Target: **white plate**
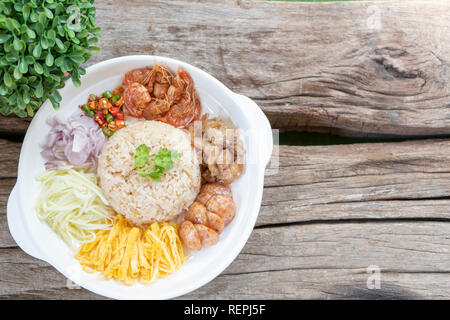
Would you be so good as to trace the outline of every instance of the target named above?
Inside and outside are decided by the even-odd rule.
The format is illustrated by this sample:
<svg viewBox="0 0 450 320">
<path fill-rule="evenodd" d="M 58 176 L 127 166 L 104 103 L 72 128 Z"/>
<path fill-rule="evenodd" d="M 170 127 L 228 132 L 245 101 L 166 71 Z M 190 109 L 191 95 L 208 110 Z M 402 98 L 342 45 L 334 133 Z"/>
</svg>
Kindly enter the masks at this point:
<svg viewBox="0 0 450 320">
<path fill-rule="evenodd" d="M 24 140 L 20 156 L 17 182 L 9 198 L 7 212 L 10 231 L 19 246 L 30 255 L 48 262 L 69 279 L 92 292 L 108 297 L 120 299 L 168 299 L 185 294 L 207 283 L 217 276 L 232 262 L 242 249 L 251 233 L 259 212 L 263 190 L 264 170 L 269 160 L 273 143 L 270 125 L 260 108 L 250 99 L 232 92 L 212 76 L 186 63 L 168 58 L 153 56 L 127 56 L 104 61 L 88 68 L 86 75 L 82 77 L 82 87 L 75 88 L 70 79 L 60 91 L 62 98 L 61 107 L 57 112 L 53 109 L 50 102 L 46 101 L 36 114 L 30 125 Z M 34 205 L 41 186 L 39 182 L 35 180 L 36 174 L 44 170 L 44 161 L 40 155 L 41 145 L 49 130 L 46 119 L 57 114 L 65 119 L 77 110 L 77 106 L 85 102 L 90 93 L 99 94 L 120 85 L 124 73 L 135 68 L 152 65 L 155 61 L 166 65 L 175 71 L 180 65 L 192 76 L 201 100 L 204 112 L 231 117 L 236 126 L 242 130 L 241 135 L 246 148 L 246 166 L 244 174 L 231 185 L 237 208 L 236 217 L 228 227 L 221 233 L 219 242 L 215 246 L 193 253 L 179 270 L 166 277 L 146 285 L 139 283 L 132 286 L 127 286 L 117 280 L 107 280 L 99 274 L 90 274 L 83 272 L 72 251 L 47 225 L 39 219 L 34 209 Z"/>
</svg>

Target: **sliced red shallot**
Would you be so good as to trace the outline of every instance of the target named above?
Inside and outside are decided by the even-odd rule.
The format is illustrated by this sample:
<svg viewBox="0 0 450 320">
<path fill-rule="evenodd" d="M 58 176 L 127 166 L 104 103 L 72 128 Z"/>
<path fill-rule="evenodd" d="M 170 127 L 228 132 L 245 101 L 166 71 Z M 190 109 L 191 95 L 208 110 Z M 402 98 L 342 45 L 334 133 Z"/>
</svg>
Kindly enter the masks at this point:
<svg viewBox="0 0 450 320">
<path fill-rule="evenodd" d="M 45 143 L 42 145 L 43 149 L 41 154 L 46 160 L 45 165 L 46 169 L 58 169 L 77 168 L 96 167 L 98 156 L 106 142 L 106 138 L 102 131 L 92 118 L 84 115 L 75 114 L 63 121 L 57 116 L 48 119 L 47 124 L 51 126 L 50 132 L 47 136 Z"/>
</svg>

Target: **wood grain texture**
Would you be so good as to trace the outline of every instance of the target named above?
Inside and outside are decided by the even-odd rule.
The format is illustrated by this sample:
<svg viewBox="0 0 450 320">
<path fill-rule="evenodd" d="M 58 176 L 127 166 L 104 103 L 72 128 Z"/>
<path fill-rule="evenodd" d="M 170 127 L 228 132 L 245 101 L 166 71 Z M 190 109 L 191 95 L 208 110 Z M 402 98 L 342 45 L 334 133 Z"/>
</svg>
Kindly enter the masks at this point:
<svg viewBox="0 0 450 320">
<path fill-rule="evenodd" d="M 102 28 L 101 51 L 87 64 L 129 54 L 152 54 L 176 58 L 192 64 L 212 74 L 234 91 L 250 96 L 261 106 L 275 128 L 327 132 L 344 135 L 369 137 L 378 136 L 438 136 L 450 134 L 450 21 L 448 17 L 450 1 L 291 3 L 210 0 L 198 1 L 97 0 L 98 22 Z M 180 299 L 294 299 L 305 298 L 328 299 L 336 298 L 357 299 L 450 299 L 450 139 L 405 142 L 304 147 L 279 146 L 278 166 L 267 169 L 262 207 L 254 231 L 238 258 L 215 280 Z M 104 299 L 83 289 L 69 289 L 65 278 L 48 264 L 30 257 L 17 247 L 8 230 L 6 215 L 7 199 L 16 181 L 20 141 L 31 120 L 0 116 L 0 265 L 0 299 Z M 367 267 L 372 265 L 381 268 L 381 290 L 367 289 Z"/>
<path fill-rule="evenodd" d="M 448 16 L 450 1 L 369 2 L 299 3 L 286 2 L 200 1 L 175 0 L 171 1 L 151 1 L 143 0 L 115 1 L 97 0 L 98 22 L 102 29 L 101 52 L 94 55 L 87 65 L 115 57 L 136 54 L 151 54 L 171 57 L 188 62 L 210 73 L 234 91 L 251 97 L 262 107 L 274 128 L 326 132 L 355 136 L 433 136 L 450 134 L 450 20 Z M 30 120 L 8 120 L 0 117 L 0 135 L 8 131 L 24 132 Z M 16 123 L 10 130 L 4 128 L 11 121 Z"/>
<path fill-rule="evenodd" d="M 237 299 L 253 300 L 258 299 L 394 299 L 448 299 L 448 274 L 406 273 L 386 273 L 382 275 L 382 287 L 377 290 L 367 290 L 366 283 L 368 274 L 363 270 L 356 271 L 352 270 L 322 270 L 306 269 L 302 270 L 274 271 L 270 273 L 258 273 L 231 275 L 221 275 L 212 282 L 190 294 L 177 298 L 181 300 L 186 299 L 224 300 Z M 24 287 L 18 292 L 11 292 L 1 295 L 0 299 L 53 299 L 57 300 L 70 299 L 80 299 L 99 300 L 105 298 L 83 289 L 67 289 L 64 279 L 53 278 L 50 283 L 54 283 L 52 287 L 43 289 L 38 286 L 31 288 Z M 56 271 L 54 276 L 61 276 Z M 430 286 L 434 290 L 429 290 Z"/>
<path fill-rule="evenodd" d="M 260 214 L 257 222 L 258 226 L 287 223 L 324 220 L 365 219 L 412 219 L 417 218 L 440 219 L 450 219 L 450 143 L 446 138 L 435 140 L 423 140 L 394 143 L 377 143 L 325 146 L 276 146 L 279 150 L 274 154 L 265 178 L 265 186 Z M 0 154 L 0 213 L 5 212 L 6 202 L 17 175 L 17 163 L 21 143 L 0 139 L 0 148 L 6 151 Z"/>
<path fill-rule="evenodd" d="M 6 117 L 0 114 L 0 136 L 8 138 L 15 138 L 24 136 L 27 130 L 29 125 L 31 122 L 31 118 L 19 118 L 13 115 Z"/>
<path fill-rule="evenodd" d="M 446 184 L 450 170 L 450 140 L 428 140 L 391 143 L 307 147 L 293 146 L 280 146 L 279 170 L 266 176 L 263 203 L 256 227 L 240 255 L 222 275 L 204 287 L 181 298 L 229 299 L 362 298 L 381 299 L 418 298 L 450 299 L 450 266 L 448 258 L 450 253 L 449 188 Z M 15 180 L 20 143 L 0 139 L 0 146 L 9 152 L 0 153 L 0 213 L 0 295 L 0 299 L 80 299 L 103 299 L 83 289 L 67 289 L 67 280 L 52 267 L 27 255 L 18 248 L 8 231 L 6 217 L 6 201 Z M 367 268 L 371 264 L 381 268 L 381 290 L 367 290 Z"/>
<path fill-rule="evenodd" d="M 129 54 L 153 54 L 173 57 L 193 64 L 212 74 L 233 90 L 255 99 L 267 114 L 274 128 L 319 131 L 324 130 L 347 135 L 432 135 L 449 133 L 450 61 L 450 22 L 448 15 L 450 2 L 387 2 L 380 4 L 366 2 L 306 3 L 211 1 L 194 2 L 174 1 L 167 3 L 134 0 L 120 6 L 121 11 L 134 18 L 132 25 L 125 19 L 106 19 L 101 22 L 105 36 L 99 44 L 104 50 L 93 58 L 99 60 Z M 100 2 L 98 13 L 100 17 L 117 15 L 118 2 Z M 109 40 L 113 35 L 122 45 L 118 46 Z"/>
<path fill-rule="evenodd" d="M 426 223 L 354 223 L 303 225 L 292 225 L 274 229 L 268 228 L 258 228 L 254 230 L 247 244 L 239 256 L 223 274 L 207 285 L 181 298 L 225 299 L 322 298 L 449 298 L 450 276 L 450 267 L 446 258 L 450 252 L 450 242 L 448 236 L 450 229 L 449 223 L 424 222 Z M 0 264 L 2 271 L 0 282 L 0 298 L 101 298 L 83 290 L 68 290 L 66 279 L 55 270 L 44 263 L 28 256 L 16 248 L 0 249 Z M 366 283 L 368 278 L 367 268 L 374 265 L 381 269 L 381 290 L 369 290 Z"/>
<path fill-rule="evenodd" d="M 18 162 L 20 154 L 21 144 L 20 142 L 15 142 L 0 138 L 0 178 L 17 178 Z"/>
<path fill-rule="evenodd" d="M 436 218 L 450 219 L 449 203 L 450 187 L 450 140 L 424 140 L 395 143 L 382 143 L 303 147 L 279 146 L 279 168 L 267 170 L 270 175 L 266 175 L 263 199 L 258 225 L 318 220 L 355 219 Z M 273 161 L 277 160 L 275 153 Z"/>
</svg>

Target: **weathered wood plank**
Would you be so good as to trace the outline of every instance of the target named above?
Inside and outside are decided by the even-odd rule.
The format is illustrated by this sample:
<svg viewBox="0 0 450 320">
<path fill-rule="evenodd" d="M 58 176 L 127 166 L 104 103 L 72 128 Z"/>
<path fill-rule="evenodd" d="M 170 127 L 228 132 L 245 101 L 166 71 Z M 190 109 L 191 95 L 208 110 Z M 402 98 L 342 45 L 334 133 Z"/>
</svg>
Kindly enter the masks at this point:
<svg viewBox="0 0 450 320">
<path fill-rule="evenodd" d="M 6 117 L 0 114 L 0 137 L 19 137 L 24 136 L 29 125 L 31 121 L 31 118 L 19 118 L 13 115 Z"/>
<path fill-rule="evenodd" d="M 406 219 L 437 220 L 450 221 L 450 200 L 404 200 L 374 201 L 323 203 L 306 204 L 303 200 L 292 200 L 284 202 L 271 203 L 264 198 L 256 225 L 262 226 L 301 222 L 355 220 L 364 220 L 368 219 L 385 220 Z"/>
<path fill-rule="evenodd" d="M 408 142 L 305 147 L 297 146 L 279 146 L 279 167 L 277 173 L 271 169 L 265 179 L 265 186 L 261 211 L 256 225 L 262 225 L 323 220 L 362 219 L 399 219 L 403 218 L 450 219 L 450 183 L 450 140 L 425 140 Z M 0 146 L 5 152 L 0 154 L 0 214 L 6 212 L 7 198 L 14 184 L 17 171 L 17 161 L 20 150 L 20 143 L 0 140 Z M 0 237 L 0 245 L 11 246 L 9 235 L 5 238 Z"/>
<path fill-rule="evenodd" d="M 242 275 L 222 275 L 202 288 L 180 298 L 183 299 L 218 299 L 222 300 L 235 299 L 360 299 L 448 299 L 449 278 L 448 274 L 406 273 L 382 274 L 382 280 L 380 289 L 367 289 L 367 275 L 366 270 L 338 270 L 296 269 L 285 271 L 276 271 L 265 273 L 254 273 Z"/>
<path fill-rule="evenodd" d="M 12 237 L 9 230 L 6 215 L 2 213 L 0 213 L 0 248 L 12 248 L 17 247 L 17 245 L 15 241 Z"/>
<path fill-rule="evenodd" d="M 269 118 L 274 128 L 328 132 L 344 135 L 367 136 L 430 136 L 450 134 L 449 100 L 450 94 L 450 22 L 448 15 L 450 5 L 449 1 L 365 2 L 309 3 L 218 1 L 211 0 L 198 2 L 179 0 L 167 2 L 141 0 L 117 1 L 98 0 L 96 4 L 98 15 L 97 21 L 102 29 L 103 37 L 100 42 L 101 52 L 95 55 L 88 65 L 107 59 L 130 54 L 152 54 L 172 57 L 188 62 L 209 72 L 235 91 L 249 96 L 257 101 Z M 0 132 L 24 132 L 28 122 L 0 118 Z M 11 120 L 15 126 L 7 126 Z"/>
<path fill-rule="evenodd" d="M 273 228 L 255 228 L 248 242 L 241 253 L 241 258 L 228 268 L 227 273 L 255 272 L 264 272 L 274 270 L 303 269 L 364 269 L 371 265 L 376 265 L 387 271 L 396 272 L 450 272 L 450 261 L 448 257 L 450 253 L 450 222 L 428 222 L 424 221 L 410 222 L 381 222 L 349 223 L 342 221 L 338 223 L 322 223 L 291 225 Z"/>
<path fill-rule="evenodd" d="M 19 155 L 20 155 L 21 143 L 0 139 L 0 216 L 0 247 L 12 247 L 17 245 L 9 233 L 6 216 L 6 207 L 8 198 L 16 181 Z"/>
<path fill-rule="evenodd" d="M 450 190 L 450 140 L 425 140 L 394 143 L 358 144 L 349 145 L 294 147 L 290 146 L 280 146 L 278 172 L 271 169 L 265 179 L 265 186 L 261 211 L 258 221 L 258 225 L 317 220 L 337 219 L 429 218 L 450 218 L 449 204 Z"/>
<path fill-rule="evenodd" d="M 0 178 L 17 178 L 18 163 L 21 147 L 21 142 L 17 142 L 5 140 L 0 138 Z"/>
<path fill-rule="evenodd" d="M 383 144 L 369 144 L 311 147 L 280 146 L 279 173 L 266 177 L 266 188 L 258 225 L 240 256 L 222 275 L 209 285 L 185 297 L 190 298 L 345 298 L 369 297 L 374 298 L 448 298 L 448 275 L 450 267 L 447 257 L 450 249 L 450 222 L 392 222 L 344 223 L 346 219 L 357 219 L 363 222 L 367 219 L 448 218 L 449 200 L 439 198 L 448 196 L 449 188 L 446 183 L 450 153 L 447 139 Z M 17 159 L 21 143 L 0 141 L 4 150 L 9 150 L 9 154 L 0 155 L 0 163 L 5 163 L 0 172 L 0 253 L 2 298 L 93 298 L 94 295 L 84 290 L 70 290 L 66 288 L 66 280 L 51 267 L 26 255 L 17 248 L 7 229 L 5 212 L 7 197 L 15 181 L 14 161 L 7 159 Z M 382 290 L 369 291 L 365 285 L 367 275 L 365 269 L 370 265 L 378 265 L 383 271 Z M 386 186 L 391 186 L 388 193 L 373 191 Z M 235 280 L 247 289 L 236 291 Z M 319 220 L 336 220 L 342 223 L 327 223 Z M 281 223 L 289 223 L 285 226 L 263 227 Z M 270 284 L 274 290 L 263 289 Z"/>
<path fill-rule="evenodd" d="M 422 222 L 413 223 L 370 223 L 358 224 L 352 223 L 330 224 L 293 225 L 279 228 L 263 228 L 255 229 L 246 246 L 232 265 L 219 277 L 206 286 L 183 298 L 236 299 L 251 298 L 398 298 L 450 298 L 450 265 L 447 258 L 450 251 L 450 242 L 448 236 L 450 229 L 450 223 Z M 82 290 L 67 290 L 66 280 L 54 269 L 42 262 L 28 256 L 18 249 L 0 249 L 0 264 L 2 271 L 0 275 L 0 298 L 48 298 L 54 297 L 69 298 L 92 297 L 92 294 Z M 376 265 L 381 269 L 381 290 L 368 290 L 366 283 L 368 278 L 367 267 Z"/>
<path fill-rule="evenodd" d="M 99 1 L 97 15 L 111 17 L 124 12 L 134 20 L 132 25 L 125 19 L 99 19 L 104 35 L 100 43 L 102 52 L 94 57 L 94 61 L 132 53 L 166 55 L 189 62 L 211 73 L 232 89 L 256 100 L 263 108 L 275 128 L 292 129 L 325 130 L 343 134 L 372 135 L 377 134 L 400 135 L 433 135 L 450 133 L 448 111 L 450 92 L 450 23 L 447 13 L 450 9 L 449 2 L 387 2 L 379 4 L 369 2 L 301 3 L 246 2 L 244 6 L 234 1 L 205 1 L 193 3 L 188 1 L 174 1 L 164 3 L 136 0 L 125 3 Z M 107 41 L 114 36 L 115 42 Z"/>
<path fill-rule="evenodd" d="M 261 2 L 208 1 L 196 2 L 181 0 L 167 2 L 132 0 L 128 2 L 97 0 L 98 21 L 103 30 L 102 49 L 88 64 L 127 54 L 153 54 L 174 57 L 191 63 L 209 72 L 235 91 L 250 96 L 260 104 L 275 128 L 330 132 L 345 135 L 432 136 L 449 134 L 450 60 L 450 22 L 447 15 L 450 4 L 444 1 L 375 4 L 367 2 L 312 4 Z M 206 286 L 182 298 L 236 299 L 337 298 L 450 298 L 449 230 L 450 162 L 450 140 L 430 140 L 399 143 L 317 147 L 280 147 L 280 171 L 267 176 L 262 207 L 256 228 L 241 254 L 223 274 Z M 20 143 L 0 140 L 0 299 L 21 298 L 97 299 L 102 298 L 85 290 L 69 290 L 63 276 L 50 266 L 27 255 L 16 246 L 8 231 L 6 219 L 6 200 L 15 182 Z M 16 137 L 24 135 L 30 120 L 0 117 L 0 136 Z M 366 285 L 369 264 L 381 267 L 381 290 L 369 290 Z M 134 21 L 113 18 L 125 14 Z"/>
<path fill-rule="evenodd" d="M 3 178 L 2 179 L 0 175 L 0 248 L 13 247 L 17 246 L 9 231 L 7 220 L 6 212 L 7 202 L 9 195 L 16 181 L 16 178 Z"/>
<path fill-rule="evenodd" d="M 387 273 L 382 275 L 381 288 L 376 290 L 367 289 L 366 285 L 368 274 L 363 270 L 358 271 L 350 270 L 291 270 L 289 271 L 276 271 L 268 273 L 260 273 L 232 275 L 221 275 L 204 287 L 177 299 L 218 299 L 222 300 L 237 299 L 372 299 L 448 299 L 449 275 L 445 274 L 410 273 L 398 274 Z M 31 289 L 24 292 L 0 295 L 0 299 L 53 299 L 57 300 L 76 299 L 105 299 L 105 298 L 83 289 L 70 289 L 63 287 L 61 288 L 39 289 Z M 332 287 L 331 283 L 337 284 Z"/>
</svg>

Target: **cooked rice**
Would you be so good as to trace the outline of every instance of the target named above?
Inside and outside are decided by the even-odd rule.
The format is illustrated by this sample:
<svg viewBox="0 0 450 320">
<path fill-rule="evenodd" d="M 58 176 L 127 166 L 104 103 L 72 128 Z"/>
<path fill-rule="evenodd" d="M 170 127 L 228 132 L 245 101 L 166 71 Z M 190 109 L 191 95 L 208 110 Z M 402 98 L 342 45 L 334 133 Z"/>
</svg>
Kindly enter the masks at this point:
<svg viewBox="0 0 450 320">
<path fill-rule="evenodd" d="M 139 121 L 118 131 L 108 140 L 99 157 L 97 171 L 101 187 L 114 210 L 123 215 L 134 224 L 139 225 L 170 220 L 175 218 L 193 202 L 200 188 L 201 178 L 198 161 L 194 155 L 187 132 L 158 121 Z M 164 172 L 160 182 L 153 181 L 150 177 L 143 178 L 139 176 L 134 167 L 134 159 L 136 148 L 142 144 L 146 144 L 150 150 L 149 158 L 156 154 L 160 148 L 165 148 L 178 151 L 180 155 L 180 161 L 176 162 L 169 171 Z"/>
</svg>

